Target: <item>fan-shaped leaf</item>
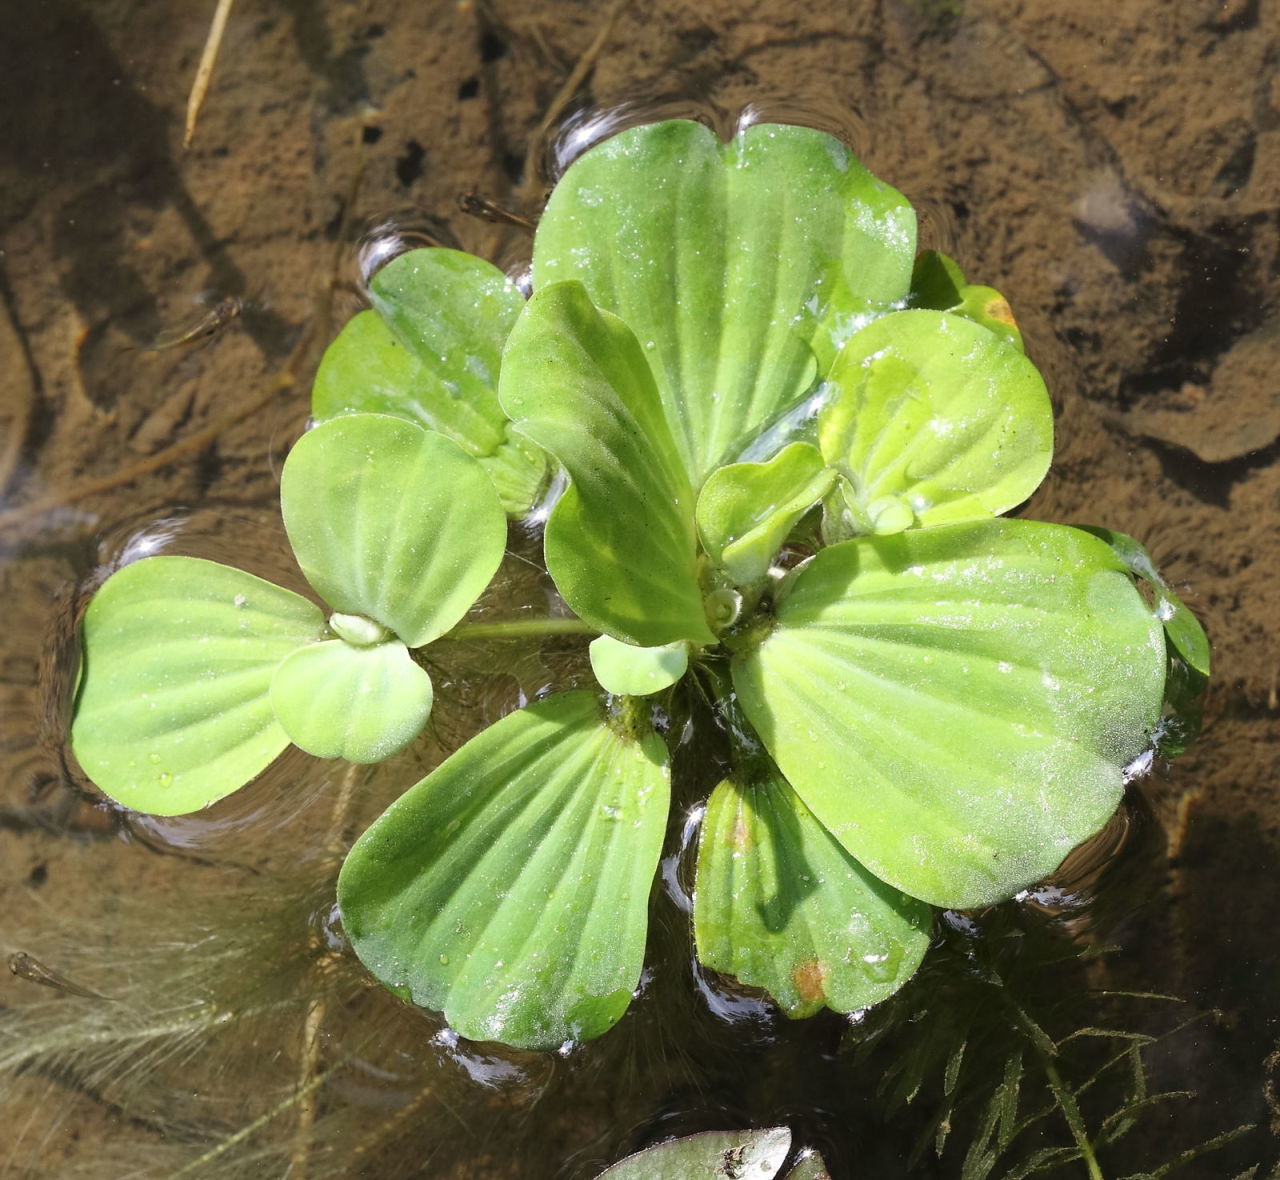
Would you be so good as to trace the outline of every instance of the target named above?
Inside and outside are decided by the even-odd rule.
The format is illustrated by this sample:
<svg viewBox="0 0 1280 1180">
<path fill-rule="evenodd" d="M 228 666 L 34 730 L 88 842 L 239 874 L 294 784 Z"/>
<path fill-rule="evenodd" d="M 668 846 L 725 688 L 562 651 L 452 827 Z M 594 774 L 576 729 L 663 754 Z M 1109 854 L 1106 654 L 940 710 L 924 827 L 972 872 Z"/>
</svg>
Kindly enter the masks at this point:
<svg viewBox="0 0 1280 1180">
<path fill-rule="evenodd" d="M 114 573 L 94 596 L 83 621 L 84 666 L 71 733 L 71 747 L 84 770 L 108 795 L 130 808 L 162 816 L 193 812 L 231 793 L 261 772 L 290 743 L 268 701 L 271 678 L 278 664 L 299 647 L 319 641 L 325 631 L 322 612 L 304 598 L 241 571 L 209 561 L 161 555 L 139 561 Z"/>
<path fill-rule="evenodd" d="M 693 920 L 699 959 L 709 967 L 768 992 L 791 1018 L 810 1015 L 826 1006 L 843 1013 L 872 1005 L 897 991 L 915 971 L 930 943 L 931 909 L 871 875 L 826 831 L 773 768 L 742 785 L 726 780 L 712 791 L 700 835 Z"/>
<path fill-rule="evenodd" d="M 326 351 L 317 372 L 312 395 L 313 416 L 320 421 L 351 412 L 389 413 L 450 437 L 483 464 L 513 516 L 527 510 L 545 474 L 545 457 L 525 442 L 508 438 L 509 425 L 496 396 L 502 348 L 525 299 L 501 271 L 485 260 L 455 250 L 432 248 L 406 252 L 378 270 L 369 288 L 374 310 L 357 313 Z"/>
<path fill-rule="evenodd" d="M 643 648 L 622 642 L 603 634 L 589 644 L 590 662 L 597 681 L 606 692 L 620 695 L 643 696 L 658 692 L 677 683 L 687 670 L 689 655 L 688 644 L 682 641 L 660 647 Z"/>
<path fill-rule="evenodd" d="M 805 443 L 792 443 L 765 463 L 746 462 L 729 465 L 714 471 L 703 486 L 697 505 L 697 522 L 702 541 L 712 561 L 725 570 L 737 585 L 745 586 L 764 576 L 787 536 L 799 519 L 829 491 L 836 474 L 826 466 L 817 448 Z"/>
<path fill-rule="evenodd" d="M 915 530 L 889 537 L 859 539 L 827 548 L 801 569 L 777 610 L 776 627 L 758 648 L 736 657 L 732 674 L 742 706 L 787 779 L 820 821 L 871 872 L 910 894 L 941 906 L 967 907 L 1001 900 L 1052 871 L 1070 849 L 1105 823 L 1121 797 L 1123 768 L 1147 746 L 1160 711 L 1165 661 L 1160 626 L 1108 546 L 1078 530 L 1026 521 L 991 521 Z"/>
<path fill-rule="evenodd" d="M 678 449 L 695 487 L 760 426 L 803 394 L 815 377 L 814 350 L 826 361 L 855 327 L 907 295 L 915 241 L 915 214 L 899 193 L 873 178 L 837 139 L 810 128 L 764 124 L 753 126 L 726 144 L 698 122 L 670 121 L 633 128 L 593 148 L 572 165 L 553 191 L 536 233 L 534 256 L 535 286 L 579 278 L 597 305 L 620 316 L 631 327 L 649 356 Z"/>
<path fill-rule="evenodd" d="M 404 747 L 420 733 L 431 711 L 433 689 L 428 673 L 413 662 L 405 645 L 395 640 L 361 647 L 339 639 L 299 649 L 286 658 L 275 671 L 270 688 L 270 700 L 277 717 L 292 742 L 310 754 L 324 758 L 341 757 L 358 764 L 383 761 Z"/>
<path fill-rule="evenodd" d="M 898 531 L 884 526 L 885 513 L 897 507 L 903 515 L 899 526 L 940 524 L 995 515 L 1016 505 L 1033 492 L 1047 471 L 1052 452 L 1052 409 L 1039 371 L 1018 351 L 969 319 L 930 310 L 908 310 L 883 317 L 853 336 L 836 361 L 829 378 L 839 392 L 820 412 L 820 445 L 824 458 L 850 479 L 848 505 L 855 533 Z"/>
<path fill-rule="evenodd" d="M 664 743 L 648 727 L 605 716 L 595 695 L 576 691 L 552 697 L 511 714 L 482 732 L 398 800 L 355 844 L 339 877 L 339 902 L 345 930 L 360 958 L 385 985 L 405 991 L 418 1005 L 443 1010 L 451 1025 L 465 1037 L 541 1049 L 602 1034 L 618 1020 L 629 1004 L 642 966 L 649 895 L 668 814 L 669 780 Z"/>
<path fill-rule="evenodd" d="M 771 1180 L 783 1165 L 790 1150 L 792 1135 L 787 1127 L 754 1130 L 703 1132 L 656 1145 L 629 1156 L 610 1167 L 598 1176 L 596 1180 L 747 1180 Z"/>
<path fill-rule="evenodd" d="M 443 436 L 387 415 L 361 414 L 338 418 L 314 428 L 300 439 L 285 462 L 281 484 L 281 507 L 288 536 L 305 575 L 324 600 L 341 612 L 366 616 L 391 630 L 409 647 L 420 647 L 450 629 L 472 605 L 498 569 L 506 544 L 506 519 L 492 484 L 476 461 Z"/>
<path fill-rule="evenodd" d="M 714 639 L 705 619 L 698 576 L 693 492 L 681 466 L 646 361 L 634 336 L 622 320 L 594 308 L 580 283 L 560 283 L 537 292 L 513 330 L 505 357 L 501 393 L 503 405 L 519 429 L 562 462 L 573 484 L 553 509 L 545 530 L 546 565 L 566 601 L 584 620 L 617 638 L 646 648 L 683 640 L 710 642 Z"/>
</svg>

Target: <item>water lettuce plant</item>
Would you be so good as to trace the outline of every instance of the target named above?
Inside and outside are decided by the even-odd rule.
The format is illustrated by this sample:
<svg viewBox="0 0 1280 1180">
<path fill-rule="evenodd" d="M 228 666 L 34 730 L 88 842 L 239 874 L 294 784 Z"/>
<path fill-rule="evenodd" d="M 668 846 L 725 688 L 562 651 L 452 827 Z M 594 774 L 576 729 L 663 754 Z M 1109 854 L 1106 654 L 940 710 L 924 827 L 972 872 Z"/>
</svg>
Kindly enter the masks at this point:
<svg viewBox="0 0 1280 1180">
<path fill-rule="evenodd" d="M 758 123 L 725 143 L 701 123 L 675 120 L 628 129 L 584 153 L 557 184 L 536 230 L 530 298 L 488 262 L 448 249 L 412 250 L 373 277 L 369 302 L 327 350 L 312 392 L 315 425 L 289 454 L 280 491 L 285 526 L 304 575 L 329 609 L 229 568 L 188 558 L 152 557 L 115 572 L 90 604 L 71 747 L 91 778 L 125 806 L 169 815 L 202 807 L 246 783 L 291 741 L 316 756 L 375 762 L 405 746 L 425 725 L 433 694 L 418 651 L 444 634 L 466 640 L 464 616 L 500 565 L 507 518 L 545 521 L 542 552 L 564 606 L 543 619 L 484 620 L 483 633 L 525 643 L 568 631 L 592 636 L 588 656 L 598 687 L 549 693 L 487 727 L 401 796 L 351 847 L 337 885 L 344 933 L 376 978 L 471 1038 L 544 1049 L 602 1034 L 623 1015 L 640 981 L 652 887 L 670 821 L 672 748 L 688 741 L 700 775 L 715 777 L 698 834 L 693 912 L 696 952 L 705 966 L 767 992 L 789 1016 L 862 1009 L 894 993 L 914 973 L 930 942 L 933 907 L 976 908 L 1004 900 L 1054 871 L 1068 851 L 1102 827 L 1163 731 L 1167 684 L 1193 696 L 1210 670 L 1204 633 L 1130 537 L 1002 516 L 1034 492 L 1051 463 L 1052 406 L 1004 300 L 934 251 L 916 257 L 914 211 L 831 136 L 809 128 Z"/>
</svg>

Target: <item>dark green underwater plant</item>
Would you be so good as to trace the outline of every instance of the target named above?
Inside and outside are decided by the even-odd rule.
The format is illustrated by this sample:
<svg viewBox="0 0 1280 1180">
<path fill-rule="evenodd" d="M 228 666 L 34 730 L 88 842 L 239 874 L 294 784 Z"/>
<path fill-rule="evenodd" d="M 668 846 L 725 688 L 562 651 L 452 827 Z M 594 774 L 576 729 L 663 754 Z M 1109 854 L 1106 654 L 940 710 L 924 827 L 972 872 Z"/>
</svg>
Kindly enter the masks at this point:
<svg viewBox="0 0 1280 1180">
<path fill-rule="evenodd" d="M 703 963 L 769 993 L 789 1015 L 861 1009 L 892 994 L 916 971 L 930 940 L 931 910 L 997 903 L 1054 871 L 1069 850 L 1101 828 L 1161 734 L 1167 682 L 1193 693 L 1209 673 L 1205 636 L 1129 537 L 1002 517 L 1033 493 L 1051 462 L 1052 407 L 1003 300 L 938 253 L 916 256 L 914 211 L 826 133 L 761 123 L 725 144 L 698 122 L 670 121 L 624 131 L 581 156 L 556 187 L 536 231 L 530 299 L 487 262 L 448 249 L 413 250 L 374 276 L 370 302 L 326 352 L 312 395 L 317 426 L 290 453 L 281 490 L 286 528 L 304 574 L 334 613 L 238 571 L 188 558 L 152 557 L 116 572 L 98 592 L 84 620 L 85 667 L 70 742 L 88 775 L 126 806 L 170 815 L 199 808 L 245 784 L 291 741 L 318 756 L 378 761 L 412 741 L 431 710 L 432 683 L 412 652 L 456 627 L 500 564 L 506 516 L 528 516 L 552 471 L 564 473 L 544 526 L 545 565 L 571 615 L 482 623 L 486 634 L 532 639 L 569 630 L 594 635 L 589 658 L 602 692 L 575 689 L 536 700 L 482 731 L 393 804 L 351 848 L 337 886 L 343 927 L 358 956 L 385 985 L 444 1015 L 463 1036 L 543 1049 L 602 1034 L 625 1012 L 640 979 L 651 890 L 671 808 L 669 739 L 701 725 L 726 772 L 707 800 L 697 853 L 693 927 Z"/>
</svg>

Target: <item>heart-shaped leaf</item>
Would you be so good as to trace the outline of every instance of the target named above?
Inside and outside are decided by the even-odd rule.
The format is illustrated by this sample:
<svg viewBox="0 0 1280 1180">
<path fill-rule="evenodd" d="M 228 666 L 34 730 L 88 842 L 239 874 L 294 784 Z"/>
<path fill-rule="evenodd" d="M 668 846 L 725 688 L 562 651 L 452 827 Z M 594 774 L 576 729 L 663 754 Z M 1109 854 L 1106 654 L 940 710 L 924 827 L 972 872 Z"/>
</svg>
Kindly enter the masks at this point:
<svg viewBox="0 0 1280 1180">
<path fill-rule="evenodd" d="M 619 318 L 594 308 L 580 283 L 561 283 L 542 289 L 530 301 L 509 338 L 500 392 L 503 404 L 519 430 L 560 460 L 572 483 L 553 510 L 545 530 L 546 565 L 563 597 L 580 617 L 614 637 L 645 648 L 685 640 L 707 643 L 714 639 L 705 619 L 698 574 L 693 492 L 675 450 L 647 362 L 632 332 Z"/>
<path fill-rule="evenodd" d="M 388 628 L 409 647 L 420 647 L 450 629 L 470 608 L 496 572 L 506 546 L 506 519 L 493 487 L 480 465 L 446 437 L 388 415 L 362 414 L 336 418 L 307 432 L 290 452 L 281 477 L 281 504 L 286 530 L 302 570 L 322 598 L 339 611 L 364 616 Z"/>
<path fill-rule="evenodd" d="M 325 632 L 322 612 L 306 599 L 239 570 L 201 559 L 161 556 L 141 560 L 114 573 L 95 595 L 83 619 L 83 669 L 71 735 L 72 750 L 89 777 L 113 798 L 128 807 L 160 816 L 193 812 L 237 790 L 264 769 L 290 743 L 268 700 L 271 678 L 278 664 L 301 646 L 317 642 Z"/>
<path fill-rule="evenodd" d="M 378 270 L 369 288 L 374 310 L 357 313 L 326 351 L 317 372 L 312 395 L 313 417 L 318 421 L 353 412 L 385 413 L 401 417 L 451 438 L 481 462 L 499 490 L 506 510 L 517 516 L 527 510 L 545 475 L 545 459 L 534 447 L 509 437 L 509 425 L 496 393 L 503 345 L 525 301 L 520 292 L 502 272 L 485 260 L 455 250 L 432 248 L 406 252 Z"/>
<path fill-rule="evenodd" d="M 768 992 L 790 1017 L 806 1017 L 826 1006 L 843 1013 L 872 1005 L 897 991 L 914 972 L 929 946 L 931 909 L 871 875 L 827 832 L 773 767 L 751 775 L 745 786 L 726 780 L 712 791 L 701 831 L 697 867 L 694 920 L 698 957 L 706 966 Z"/>
<path fill-rule="evenodd" d="M 598 682 L 606 692 L 619 695 L 643 696 L 658 692 L 677 683 L 687 670 L 689 657 L 688 644 L 682 641 L 660 647 L 643 648 L 621 642 L 608 635 L 601 635 L 589 644 L 589 654 L 593 672 Z"/>
<path fill-rule="evenodd" d="M 270 700 L 277 717 L 292 742 L 315 757 L 344 759 L 357 763 L 379 762 L 399 751 L 421 732 L 431 710 L 433 691 L 428 673 L 413 662 L 405 645 L 395 640 L 359 647 L 340 639 L 301 648 L 285 658 L 276 670 L 270 686 Z"/>
<path fill-rule="evenodd" d="M 649 896 L 665 829 L 670 792 L 666 750 L 659 736 L 633 719 L 606 716 L 594 694 L 575 692 L 552 697 L 509 715 L 480 733 L 402 797 L 356 842 L 339 876 L 339 903 L 345 931 L 360 958 L 385 985 L 403 990 L 420 1006 L 443 1010 L 451 1026 L 466 1037 L 543 1050 L 601 1034 L 618 1020 L 631 1001 L 642 967 Z"/>
<path fill-rule="evenodd" d="M 733 464 L 718 469 L 707 479 L 699 496 L 696 515 L 702 541 L 713 562 L 725 570 L 736 584 L 744 587 L 765 575 L 787 536 L 799 519 L 827 493 L 836 477 L 815 447 L 805 443 L 792 443 L 764 463 L 749 462 Z"/>
<path fill-rule="evenodd" d="M 642 1150 L 614 1164 L 598 1176 L 596 1180 L 747 1180 L 771 1180 L 782 1167 L 790 1151 L 792 1135 L 787 1127 L 733 1131 L 711 1131 L 683 1137 Z"/>
<path fill-rule="evenodd" d="M 823 825 L 872 873 L 913 896 L 947 908 L 998 902 L 1053 871 L 1068 851 L 1103 825 L 1120 801 L 1124 767 L 1149 744 L 1161 707 L 1165 661 L 1159 623 L 1108 546 L 1077 529 L 1006 519 L 910 531 L 892 537 L 855 539 L 823 550 L 800 570 L 777 609 L 776 625 L 764 642 L 734 659 L 733 678 L 743 709 L 789 782 Z"/>
<path fill-rule="evenodd" d="M 898 527 L 976 519 L 1004 512 L 1030 495 L 1043 479 L 1052 455 L 1052 409 L 1039 372 L 1022 354 L 984 328 L 960 316 L 928 310 L 909 310 L 884 316 L 855 335 L 837 358 L 829 378 L 838 391 L 820 412 L 819 442 L 826 462 L 839 468 L 849 480 L 848 507 L 854 533 L 898 531 L 884 521 L 901 514 Z"/>
<path fill-rule="evenodd" d="M 915 245 L 915 214 L 899 193 L 873 178 L 838 140 L 815 129 L 769 124 L 754 125 L 726 145 L 702 124 L 677 120 L 630 128 L 578 158 L 555 187 L 538 227 L 534 253 L 535 288 L 568 278 L 581 280 L 597 306 L 618 315 L 632 328 L 650 359 L 679 453 L 695 487 L 763 424 L 802 395 L 815 378 L 814 350 L 826 359 L 865 317 L 882 313 L 907 294 Z"/>
</svg>

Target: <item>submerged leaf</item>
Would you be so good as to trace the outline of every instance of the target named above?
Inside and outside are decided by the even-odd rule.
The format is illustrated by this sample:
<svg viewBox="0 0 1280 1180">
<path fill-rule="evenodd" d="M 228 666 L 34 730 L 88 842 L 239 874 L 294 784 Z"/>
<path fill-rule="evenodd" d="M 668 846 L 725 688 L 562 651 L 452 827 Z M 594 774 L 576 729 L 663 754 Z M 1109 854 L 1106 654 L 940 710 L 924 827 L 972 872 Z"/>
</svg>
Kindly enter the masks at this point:
<svg viewBox="0 0 1280 1180">
<path fill-rule="evenodd" d="M 1161 708 L 1165 650 L 1157 622 L 1108 546 L 1076 529 L 1024 521 L 992 521 L 914 530 L 892 537 L 859 539 L 826 548 L 800 570 L 777 611 L 776 626 L 759 647 L 736 656 L 732 675 L 743 709 L 792 786 L 827 829 L 871 872 L 912 895 L 941 906 L 965 908 L 1000 901 L 1054 870 L 1069 850 L 1096 831 L 1114 811 L 1123 789 L 1123 768 L 1148 745 Z"/>
<path fill-rule="evenodd" d="M 700 123 L 676 120 L 636 127 L 603 142 L 574 163 L 555 187 L 538 227 L 534 253 L 534 286 L 578 278 L 598 306 L 620 316 L 634 331 L 649 357 L 680 456 L 695 487 L 762 425 L 805 393 L 818 371 L 858 324 L 887 310 L 907 294 L 915 242 L 915 214 L 899 193 L 872 177 L 838 140 L 813 128 L 755 124 L 726 144 Z"/>
<path fill-rule="evenodd" d="M 611 1166 L 598 1176 L 596 1180 L 747 1180 L 769 1180 L 778 1174 L 790 1151 L 792 1136 L 788 1127 L 754 1130 L 704 1132 L 677 1139 L 642 1150 Z"/>
<path fill-rule="evenodd" d="M 706 966 L 766 991 L 793 1018 L 808 1016 L 825 1006 L 842 1013 L 870 1006 L 897 991 L 914 972 L 929 946 L 931 909 L 871 875 L 826 831 L 774 768 L 751 775 L 750 783 L 721 782 L 710 796 L 700 836 L 695 893 L 694 922 L 698 957 Z"/>
<path fill-rule="evenodd" d="M 643 696 L 661 691 L 679 681 L 687 669 L 689 658 L 688 644 L 682 641 L 659 647 L 642 648 L 622 642 L 604 634 L 589 644 L 589 654 L 593 672 L 598 682 L 606 692 L 619 695 Z"/>
<path fill-rule="evenodd" d="M 707 643 L 714 639 L 704 615 L 697 562 L 693 491 L 679 461 L 648 366 L 633 334 L 622 321 L 593 307 L 580 283 L 559 283 L 536 293 L 513 331 L 504 362 L 501 401 L 519 429 L 557 458 L 566 468 L 572 484 L 553 509 L 545 530 L 546 567 L 566 601 L 582 619 L 619 639 L 646 648 L 684 640 Z"/>
<path fill-rule="evenodd" d="M 713 562 L 725 570 L 737 585 L 745 586 L 764 576 L 787 536 L 799 519 L 828 492 L 836 474 L 827 468 L 817 448 L 805 443 L 791 443 L 765 463 L 738 463 L 717 469 L 705 482 L 697 503 L 697 523 L 704 545 Z"/>
<path fill-rule="evenodd" d="M 615 1024 L 630 1003 L 642 966 L 649 897 L 667 818 L 669 783 L 665 745 L 647 726 L 635 732 L 605 714 L 593 693 L 573 692 L 550 697 L 502 719 L 478 735 L 399 799 L 353 846 L 339 878 L 339 903 L 345 931 L 360 958 L 381 981 L 424 1007 L 443 1010 L 451 1026 L 468 1038 L 542 1049 L 599 1035 Z"/>
<path fill-rule="evenodd" d="M 324 633 L 324 616 L 311 601 L 241 571 L 199 558 L 157 556 L 132 563 L 112 575 L 92 599 L 83 622 L 84 667 L 70 738 L 73 752 L 90 779 L 126 807 L 159 815 L 177 815 L 197 810 L 237 790 L 264 769 L 290 743 L 268 700 L 271 678 L 279 662 L 300 647 L 317 642 Z"/>
<path fill-rule="evenodd" d="M 353 411 L 392 414 L 448 436 L 483 464 L 512 515 L 527 510 L 543 479 L 545 458 L 531 446 L 509 437 L 509 424 L 496 395 L 503 346 L 525 300 L 507 276 L 485 260 L 455 250 L 434 248 L 406 252 L 378 270 L 369 288 L 374 310 L 357 313 L 326 351 L 317 372 L 312 395 L 313 415 L 318 422 Z"/>
<path fill-rule="evenodd" d="M 1046 474 L 1052 454 L 1052 410 L 1042 378 L 1029 360 L 992 333 L 962 317 L 929 310 L 910 310 L 887 315 L 856 334 L 837 358 L 829 378 L 838 392 L 819 413 L 820 446 L 825 459 L 848 477 L 847 504 L 854 533 L 891 532 L 915 523 L 928 525 L 993 516 L 1012 508 L 1032 493 Z M 884 514 L 897 505 L 902 519 L 886 528 Z"/>
<path fill-rule="evenodd" d="M 420 733 L 431 711 L 433 691 L 429 674 L 413 662 L 405 645 L 397 640 L 359 647 L 340 639 L 306 647 L 291 654 L 277 668 L 270 686 L 270 700 L 277 717 L 292 742 L 316 758 L 343 758 L 356 764 L 383 761 L 404 747 Z"/>
<path fill-rule="evenodd" d="M 506 519 L 492 485 L 477 462 L 445 437 L 388 415 L 361 414 L 338 418 L 314 428 L 300 439 L 285 462 L 281 483 L 281 504 L 286 530 L 303 572 L 322 597 L 340 612 L 364 616 L 390 629 L 409 647 L 420 647 L 450 629 L 474 603 L 498 569 L 506 544 Z"/>
</svg>

